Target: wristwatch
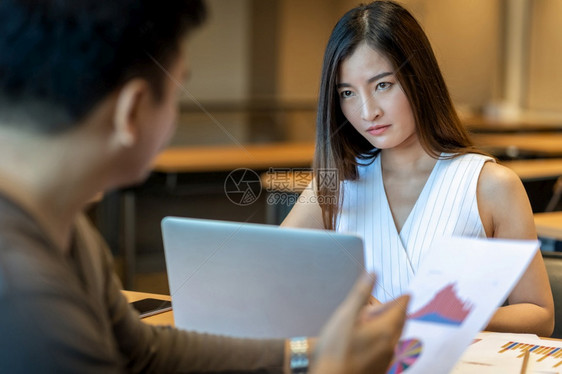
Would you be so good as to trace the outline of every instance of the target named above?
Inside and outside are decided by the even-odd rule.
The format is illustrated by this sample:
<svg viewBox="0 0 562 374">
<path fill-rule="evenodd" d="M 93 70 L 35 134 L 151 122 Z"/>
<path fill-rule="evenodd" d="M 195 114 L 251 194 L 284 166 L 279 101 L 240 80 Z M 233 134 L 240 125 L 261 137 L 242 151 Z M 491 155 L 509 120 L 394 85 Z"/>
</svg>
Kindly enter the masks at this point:
<svg viewBox="0 0 562 374">
<path fill-rule="evenodd" d="M 308 373 L 309 363 L 309 346 L 307 337 L 295 337 L 290 339 L 290 366 L 291 374 L 304 374 Z"/>
</svg>

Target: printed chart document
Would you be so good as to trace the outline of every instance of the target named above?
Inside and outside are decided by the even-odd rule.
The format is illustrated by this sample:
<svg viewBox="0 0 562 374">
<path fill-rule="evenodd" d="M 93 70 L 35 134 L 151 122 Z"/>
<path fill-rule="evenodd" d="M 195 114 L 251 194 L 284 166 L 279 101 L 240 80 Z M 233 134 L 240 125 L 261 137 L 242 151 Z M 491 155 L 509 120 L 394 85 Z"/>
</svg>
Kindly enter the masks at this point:
<svg viewBox="0 0 562 374">
<path fill-rule="evenodd" d="M 409 374 L 422 373 L 449 373 L 477 334 L 484 329 L 498 306 L 502 304 L 526 269 L 539 247 L 539 241 L 520 241 L 492 239 L 448 238 L 435 243 L 412 281 L 408 292 L 411 296 L 408 312 L 409 316 L 388 373 L 405 373 Z"/>
<path fill-rule="evenodd" d="M 456 374 L 463 374 L 476 373 L 480 374 L 506 372 L 519 373 L 526 350 L 530 352 L 527 373 L 562 373 L 562 341 L 557 340 L 541 339 L 535 335 L 527 334 L 508 334 L 483 332 L 478 335 L 469 346 L 451 373 Z"/>
</svg>

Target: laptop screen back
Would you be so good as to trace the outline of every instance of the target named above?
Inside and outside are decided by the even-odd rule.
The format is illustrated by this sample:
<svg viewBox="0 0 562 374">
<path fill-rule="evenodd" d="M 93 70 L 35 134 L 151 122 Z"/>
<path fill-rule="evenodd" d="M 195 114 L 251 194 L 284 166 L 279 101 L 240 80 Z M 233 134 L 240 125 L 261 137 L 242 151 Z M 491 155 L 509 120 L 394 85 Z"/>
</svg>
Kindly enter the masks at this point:
<svg viewBox="0 0 562 374">
<path fill-rule="evenodd" d="M 317 336 L 322 327 L 344 298 L 364 269 L 363 241 L 355 236 L 320 230 L 288 229 L 267 225 L 182 218 L 166 217 L 162 222 L 162 227 L 167 269 L 176 327 L 197 331 L 243 337 L 266 338 L 284 338 L 294 336 Z"/>
</svg>

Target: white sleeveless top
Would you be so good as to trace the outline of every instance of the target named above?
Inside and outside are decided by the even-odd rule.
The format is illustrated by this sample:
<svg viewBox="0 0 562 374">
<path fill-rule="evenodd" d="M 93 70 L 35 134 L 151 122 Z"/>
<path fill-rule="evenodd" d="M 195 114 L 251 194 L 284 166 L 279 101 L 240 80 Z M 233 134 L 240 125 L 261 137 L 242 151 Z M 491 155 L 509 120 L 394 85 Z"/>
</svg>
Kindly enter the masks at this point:
<svg viewBox="0 0 562 374">
<path fill-rule="evenodd" d="M 478 211 L 476 190 L 479 176 L 484 163 L 493 159 L 484 155 L 468 154 L 449 159 L 438 159 L 419 197 L 406 220 L 400 233 L 397 232 L 384 188 L 380 157 L 376 157 L 372 164 L 358 167 L 359 175 L 358 181 L 342 181 L 343 202 L 336 226 L 336 231 L 356 234 L 364 239 L 366 268 L 377 274 L 377 285 L 373 294 L 379 300 L 383 302 L 396 298 L 405 292 L 432 242 L 437 238 L 453 236 L 485 237 L 485 231 Z"/>
</svg>

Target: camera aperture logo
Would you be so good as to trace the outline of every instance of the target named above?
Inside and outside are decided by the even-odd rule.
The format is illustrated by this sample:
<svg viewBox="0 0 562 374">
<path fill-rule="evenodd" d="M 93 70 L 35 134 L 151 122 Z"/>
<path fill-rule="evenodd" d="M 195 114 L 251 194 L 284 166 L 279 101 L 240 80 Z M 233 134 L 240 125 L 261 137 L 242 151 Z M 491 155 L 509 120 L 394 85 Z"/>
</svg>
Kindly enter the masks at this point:
<svg viewBox="0 0 562 374">
<path fill-rule="evenodd" d="M 245 168 L 240 168 L 230 172 L 225 180 L 224 187 L 225 193 L 228 199 L 233 203 L 237 205 L 244 206 L 250 205 L 257 201 L 261 194 L 262 188 L 259 175 L 253 170 Z"/>
</svg>

